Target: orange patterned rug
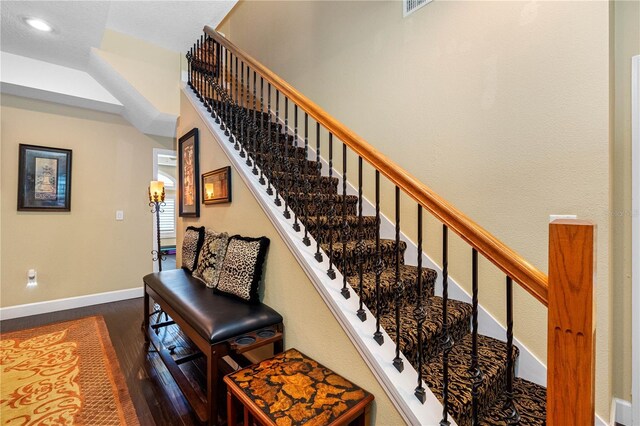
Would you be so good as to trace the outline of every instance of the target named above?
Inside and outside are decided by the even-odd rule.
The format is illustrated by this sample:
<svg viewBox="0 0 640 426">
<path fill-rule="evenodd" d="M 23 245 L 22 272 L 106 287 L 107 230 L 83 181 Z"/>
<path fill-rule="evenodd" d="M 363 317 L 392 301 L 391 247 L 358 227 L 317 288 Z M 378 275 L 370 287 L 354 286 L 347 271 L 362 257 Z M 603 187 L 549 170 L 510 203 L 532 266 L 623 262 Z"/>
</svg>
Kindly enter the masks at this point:
<svg viewBox="0 0 640 426">
<path fill-rule="evenodd" d="M 102 317 L 94 316 L 0 335 L 0 425 L 139 425 L 132 402 L 105 324 Z"/>
</svg>

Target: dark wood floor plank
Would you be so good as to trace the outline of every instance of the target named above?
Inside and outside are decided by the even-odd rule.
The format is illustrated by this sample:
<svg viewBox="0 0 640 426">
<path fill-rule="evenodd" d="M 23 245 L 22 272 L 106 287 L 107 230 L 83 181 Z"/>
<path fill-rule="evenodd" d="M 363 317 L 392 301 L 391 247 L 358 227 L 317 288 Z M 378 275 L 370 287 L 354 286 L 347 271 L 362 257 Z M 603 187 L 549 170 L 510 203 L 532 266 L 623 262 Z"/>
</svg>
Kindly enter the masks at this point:
<svg viewBox="0 0 640 426">
<path fill-rule="evenodd" d="M 126 380 L 133 403 L 141 425 L 176 426 L 202 426 L 157 354 L 146 345 L 140 328 L 143 314 L 143 299 L 139 298 L 34 316 L 0 321 L 0 332 L 5 333 L 95 315 L 103 315 L 123 374 Z M 191 352 L 188 339 L 180 333 L 176 326 L 172 326 L 162 330 L 160 334 L 165 342 L 175 341 L 177 357 Z M 181 366 L 192 377 L 191 382 L 202 385 L 205 381 L 200 360 L 185 363 Z"/>
</svg>

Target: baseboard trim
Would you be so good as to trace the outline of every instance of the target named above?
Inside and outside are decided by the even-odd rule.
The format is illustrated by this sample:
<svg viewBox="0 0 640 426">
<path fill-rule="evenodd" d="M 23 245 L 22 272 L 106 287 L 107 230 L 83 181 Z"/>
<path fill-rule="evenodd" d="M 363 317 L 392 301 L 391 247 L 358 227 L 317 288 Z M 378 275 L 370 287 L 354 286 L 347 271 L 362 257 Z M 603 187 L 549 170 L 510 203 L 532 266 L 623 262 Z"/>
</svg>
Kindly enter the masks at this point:
<svg viewBox="0 0 640 426">
<path fill-rule="evenodd" d="M 0 320 L 5 320 L 59 311 L 89 306 L 117 301 L 141 297 L 143 296 L 143 287 L 132 288 L 67 298 L 6 307 L 0 308 Z"/>
<path fill-rule="evenodd" d="M 633 415 L 632 406 L 631 402 L 617 398 L 613 398 L 612 404 L 611 419 L 611 426 L 615 425 L 617 423 L 626 426 L 633 426 Z"/>
</svg>

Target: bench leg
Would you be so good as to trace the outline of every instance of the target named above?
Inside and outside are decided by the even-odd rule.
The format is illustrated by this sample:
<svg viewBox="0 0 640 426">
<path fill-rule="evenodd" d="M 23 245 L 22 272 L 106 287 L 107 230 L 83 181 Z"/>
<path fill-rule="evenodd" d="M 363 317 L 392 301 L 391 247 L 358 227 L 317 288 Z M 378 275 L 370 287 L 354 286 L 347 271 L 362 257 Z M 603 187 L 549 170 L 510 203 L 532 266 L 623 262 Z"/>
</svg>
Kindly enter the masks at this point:
<svg viewBox="0 0 640 426">
<path fill-rule="evenodd" d="M 209 410 L 209 418 L 208 425 L 218 425 L 218 420 L 217 393 L 216 391 L 218 382 L 218 362 L 219 355 L 215 347 L 212 347 L 208 356 L 207 357 L 207 402 Z"/>
<path fill-rule="evenodd" d="M 144 300 L 143 319 L 143 323 L 142 330 L 144 334 L 145 342 L 149 343 L 148 329 L 149 327 L 149 296 L 146 290 L 146 283 L 144 286 Z"/>
</svg>

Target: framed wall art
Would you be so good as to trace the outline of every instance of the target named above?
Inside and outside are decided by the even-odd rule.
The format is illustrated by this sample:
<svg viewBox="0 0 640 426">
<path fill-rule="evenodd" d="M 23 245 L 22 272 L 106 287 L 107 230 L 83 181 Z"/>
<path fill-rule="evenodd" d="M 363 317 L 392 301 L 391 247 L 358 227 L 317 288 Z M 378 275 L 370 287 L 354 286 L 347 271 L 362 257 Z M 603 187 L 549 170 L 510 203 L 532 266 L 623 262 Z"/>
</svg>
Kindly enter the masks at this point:
<svg viewBox="0 0 640 426">
<path fill-rule="evenodd" d="M 216 170 L 205 173 L 202 176 L 202 200 L 204 204 L 214 204 L 231 202 L 231 167 L 227 166 Z"/>
<path fill-rule="evenodd" d="M 184 217 L 199 217 L 199 159 L 198 144 L 199 136 L 198 129 L 194 128 L 179 139 L 178 149 L 179 183 L 179 216 Z"/>
<path fill-rule="evenodd" d="M 19 144 L 19 153 L 18 202 L 17 211 L 61 211 L 66 212 L 70 211 L 72 150 L 24 144 Z"/>
</svg>

